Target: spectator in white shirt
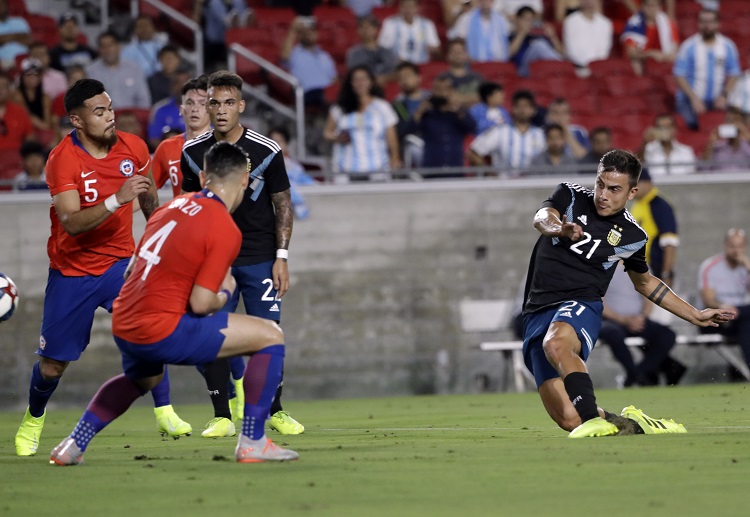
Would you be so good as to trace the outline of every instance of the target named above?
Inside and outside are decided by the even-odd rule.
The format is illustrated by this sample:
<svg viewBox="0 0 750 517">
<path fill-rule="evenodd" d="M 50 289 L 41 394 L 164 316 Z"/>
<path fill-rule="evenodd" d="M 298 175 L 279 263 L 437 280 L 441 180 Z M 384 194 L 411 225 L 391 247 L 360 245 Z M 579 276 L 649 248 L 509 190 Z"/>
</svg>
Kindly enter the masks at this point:
<svg viewBox="0 0 750 517">
<path fill-rule="evenodd" d="M 670 113 L 656 116 L 653 126 L 646 129 L 644 135 L 642 156 L 644 163 L 648 165 L 650 172 L 653 176 L 667 175 L 690 174 L 696 172 L 696 157 L 692 147 L 681 143 L 676 140 L 676 123 L 674 118 Z"/>
<path fill-rule="evenodd" d="M 395 52 L 401 60 L 407 61 L 417 64 L 423 64 L 440 55 L 440 42 L 435 25 L 431 20 L 418 15 L 419 6 L 417 0 L 399 0 L 399 14 L 385 19 L 378 39 L 378 44 Z"/>
<path fill-rule="evenodd" d="M 531 122 L 536 113 L 537 108 L 533 94 L 526 90 L 519 90 L 513 94 L 511 113 L 512 124 L 492 128 L 479 135 L 472 143 L 469 150 L 469 159 L 472 165 L 480 166 L 485 164 L 486 158 L 490 157 L 494 166 L 498 167 L 504 170 L 511 169 L 516 170 L 528 167 L 531 162 L 532 158 L 544 150 L 546 146 L 546 140 L 543 132 L 539 127 L 532 126 Z"/>
<path fill-rule="evenodd" d="M 504 62 L 508 60 L 509 36 L 510 30 L 505 17 L 492 8 L 493 0 L 478 0 L 478 6 L 460 16 L 448 34 L 450 39 L 459 38 L 465 40 L 470 60 L 477 62 L 485 62 L 489 61 Z"/>
<path fill-rule="evenodd" d="M 743 75 L 741 75 L 730 92 L 728 100 L 728 105 L 739 110 L 746 118 L 750 113 L 750 70 L 746 70 Z"/>
<path fill-rule="evenodd" d="M 580 0 L 580 9 L 566 17 L 563 23 L 563 39 L 565 51 L 569 60 L 579 67 L 587 67 L 591 61 L 608 59 L 612 47 L 613 35 L 613 26 L 611 21 L 599 12 L 600 8 L 600 0 Z"/>
</svg>

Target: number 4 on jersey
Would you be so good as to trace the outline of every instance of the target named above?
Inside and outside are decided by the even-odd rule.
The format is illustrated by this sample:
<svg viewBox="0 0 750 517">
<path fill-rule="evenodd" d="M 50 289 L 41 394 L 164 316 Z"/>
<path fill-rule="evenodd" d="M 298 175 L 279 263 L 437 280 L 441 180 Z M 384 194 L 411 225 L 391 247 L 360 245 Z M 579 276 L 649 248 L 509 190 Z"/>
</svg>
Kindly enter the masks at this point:
<svg viewBox="0 0 750 517">
<path fill-rule="evenodd" d="M 159 253 L 165 241 L 177 224 L 177 221 L 171 220 L 152 235 L 142 246 L 138 254 L 139 258 L 146 260 L 147 264 L 141 279 L 145 281 L 152 267 L 159 264 L 161 259 Z"/>
</svg>

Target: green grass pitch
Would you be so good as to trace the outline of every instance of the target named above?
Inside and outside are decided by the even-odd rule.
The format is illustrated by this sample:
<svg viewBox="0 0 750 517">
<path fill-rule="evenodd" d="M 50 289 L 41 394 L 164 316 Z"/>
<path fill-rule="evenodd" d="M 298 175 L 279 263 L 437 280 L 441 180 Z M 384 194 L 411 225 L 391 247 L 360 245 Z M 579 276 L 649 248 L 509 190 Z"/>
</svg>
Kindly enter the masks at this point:
<svg viewBox="0 0 750 517">
<path fill-rule="evenodd" d="M 613 437 L 571 440 L 548 419 L 536 394 L 497 394 L 287 402 L 287 409 L 308 428 L 304 435 L 285 437 L 269 432 L 276 441 L 300 452 L 300 461 L 283 464 L 238 464 L 233 461 L 234 438 L 210 440 L 199 437 L 200 426 L 211 417 L 209 406 L 177 406 L 178 412 L 198 430 L 192 437 L 164 441 L 155 431 L 150 399 L 145 398 L 92 441 L 82 466 L 65 468 L 48 465 L 49 450 L 71 431 L 83 409 L 50 411 L 38 456 L 20 459 L 14 455 L 13 438 L 22 412 L 0 412 L 0 516 L 158 516 L 163 517 L 249 515 L 269 517 L 305 515 L 336 516 L 580 516 L 750 516 L 750 391 L 747 384 L 722 385 L 598 392 L 598 403 L 612 412 L 632 403 L 654 417 L 669 417 L 687 425 L 688 435 Z"/>
</svg>

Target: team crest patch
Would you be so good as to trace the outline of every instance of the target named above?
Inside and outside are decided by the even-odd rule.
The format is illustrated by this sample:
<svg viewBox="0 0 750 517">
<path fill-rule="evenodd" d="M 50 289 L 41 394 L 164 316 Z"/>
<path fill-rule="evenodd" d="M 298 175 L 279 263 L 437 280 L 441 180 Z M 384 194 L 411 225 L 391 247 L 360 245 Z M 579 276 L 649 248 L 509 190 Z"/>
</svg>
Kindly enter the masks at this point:
<svg viewBox="0 0 750 517">
<path fill-rule="evenodd" d="M 125 159 L 121 161 L 119 168 L 120 171 L 124 176 L 129 177 L 133 175 L 135 171 L 135 166 L 132 160 L 128 159 Z"/>
<path fill-rule="evenodd" d="M 46 345 L 46 341 L 44 337 L 45 336 L 40 336 L 39 345 L 39 349 L 41 350 L 45 350 Z"/>
<path fill-rule="evenodd" d="M 620 243 L 622 236 L 622 235 L 618 229 L 614 228 L 609 231 L 609 232 L 607 236 L 607 241 L 610 245 L 615 246 Z"/>
</svg>

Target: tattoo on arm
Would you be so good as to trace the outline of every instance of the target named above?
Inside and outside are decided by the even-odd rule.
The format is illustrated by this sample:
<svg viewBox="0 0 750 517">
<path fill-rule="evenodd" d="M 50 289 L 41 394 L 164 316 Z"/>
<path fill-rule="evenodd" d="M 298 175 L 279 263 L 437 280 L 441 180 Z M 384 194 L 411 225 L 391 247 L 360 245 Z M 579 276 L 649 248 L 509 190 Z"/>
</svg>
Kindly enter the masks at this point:
<svg viewBox="0 0 750 517">
<path fill-rule="evenodd" d="M 293 227 L 293 215 L 290 190 L 288 189 L 284 191 L 272 194 L 272 201 L 275 209 L 276 225 L 277 249 L 288 249 Z"/>
<path fill-rule="evenodd" d="M 140 205 L 142 211 L 147 221 L 154 211 L 159 206 L 158 195 L 153 187 L 149 191 L 139 194 L 138 198 Z"/>
<path fill-rule="evenodd" d="M 649 294 L 647 298 L 655 304 L 660 306 L 663 299 L 670 290 L 664 283 L 660 281 L 658 286 Z"/>
</svg>

